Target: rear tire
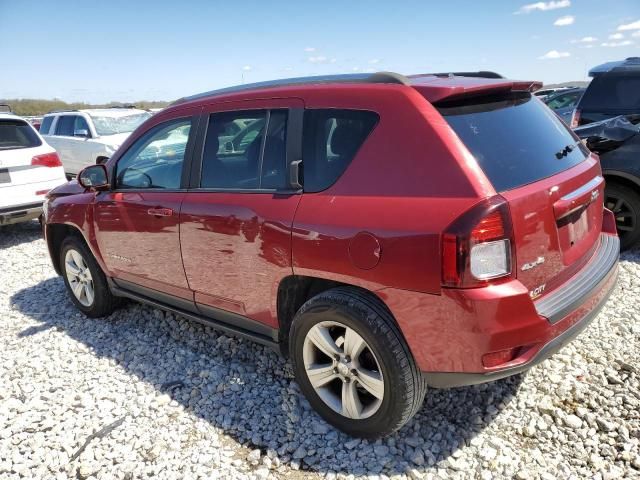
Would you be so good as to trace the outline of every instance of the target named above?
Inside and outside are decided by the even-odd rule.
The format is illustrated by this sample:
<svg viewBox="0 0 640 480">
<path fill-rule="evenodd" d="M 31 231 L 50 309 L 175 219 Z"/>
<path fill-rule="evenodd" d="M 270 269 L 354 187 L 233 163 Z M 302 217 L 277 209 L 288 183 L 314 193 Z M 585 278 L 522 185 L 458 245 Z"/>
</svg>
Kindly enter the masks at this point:
<svg viewBox="0 0 640 480">
<path fill-rule="evenodd" d="M 605 206 L 614 212 L 616 219 L 616 225 L 621 243 L 621 250 L 626 250 L 636 245 L 640 240 L 640 194 L 634 189 L 616 182 L 606 183 L 605 190 Z"/>
<path fill-rule="evenodd" d="M 289 344 L 296 379 L 303 393 L 317 412 L 329 423 L 352 436 L 367 438 L 383 437 L 399 429 L 410 420 L 421 407 L 426 390 L 426 383 L 392 316 L 377 298 L 350 287 L 340 287 L 323 292 L 309 300 L 300 308 L 293 321 Z"/>
<path fill-rule="evenodd" d="M 87 316 L 93 318 L 106 316 L 112 313 L 119 304 L 119 298 L 114 296 L 111 292 L 104 274 L 84 241 L 74 236 L 69 236 L 62 243 L 60 253 L 60 264 L 64 281 L 70 297 L 75 306 Z"/>
</svg>

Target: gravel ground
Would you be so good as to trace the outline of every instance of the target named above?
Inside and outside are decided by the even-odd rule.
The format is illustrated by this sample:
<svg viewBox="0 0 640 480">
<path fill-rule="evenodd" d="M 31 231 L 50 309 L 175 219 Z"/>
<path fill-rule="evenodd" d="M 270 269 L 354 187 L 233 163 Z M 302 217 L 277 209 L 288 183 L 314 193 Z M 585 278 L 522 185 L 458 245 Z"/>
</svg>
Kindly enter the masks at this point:
<svg viewBox="0 0 640 480">
<path fill-rule="evenodd" d="M 421 412 L 397 434 L 377 443 L 354 440 L 332 429 L 312 411 L 294 383 L 290 366 L 270 350 L 132 302 L 106 319 L 90 320 L 77 313 L 51 266 L 36 222 L 0 229 L 0 478 L 317 478 L 352 478 L 368 475 L 372 478 L 510 478 L 525 479 L 640 478 L 640 252 L 623 255 L 618 288 L 598 319 L 576 341 L 526 375 L 486 385 L 444 391 L 430 390 Z"/>
</svg>

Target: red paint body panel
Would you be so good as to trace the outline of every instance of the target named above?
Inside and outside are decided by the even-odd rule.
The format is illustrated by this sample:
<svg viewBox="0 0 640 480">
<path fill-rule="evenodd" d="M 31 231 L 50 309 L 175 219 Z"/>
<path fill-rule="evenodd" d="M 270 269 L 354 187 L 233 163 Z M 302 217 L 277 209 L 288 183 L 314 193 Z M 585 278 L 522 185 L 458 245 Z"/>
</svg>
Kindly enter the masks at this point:
<svg viewBox="0 0 640 480">
<path fill-rule="evenodd" d="M 216 193 L 192 192 L 184 202 L 181 214 L 181 241 L 184 266 L 190 287 L 195 293 L 195 302 L 247 316 L 273 327 L 278 326 L 276 301 L 278 285 L 283 278 L 292 274 L 291 261 L 291 225 L 301 195 L 280 195 L 256 193 Z"/>
<path fill-rule="evenodd" d="M 430 102 L 491 91 L 528 89 L 533 83 L 499 79 L 416 77 L 411 85 L 355 83 L 299 85 L 263 88 L 189 100 L 165 109 L 136 130 L 107 164 L 109 170 L 136 139 L 155 125 L 174 118 L 226 110 L 288 107 L 374 110 L 381 118 L 343 175 L 324 192 L 286 194 L 201 191 L 80 193 L 70 184 L 53 192 L 47 224 L 71 224 L 81 231 L 107 275 L 250 318 L 270 327 L 278 328 L 277 291 L 282 279 L 293 274 L 333 280 L 367 289 L 383 300 L 394 316 L 421 370 L 428 372 L 487 372 L 482 363 L 483 354 L 526 345 L 531 347 L 515 361 L 531 359 L 543 346 L 586 315 L 612 287 L 614 274 L 602 288 L 594 290 L 584 304 L 553 325 L 538 314 L 529 292 L 546 283 L 545 294 L 566 287 L 576 273 L 591 261 L 600 233 L 615 234 L 615 221 L 602 208 L 602 184 L 595 184 L 599 200 L 579 192 L 578 198 L 591 198 L 581 215 L 567 223 L 560 213 L 570 196 L 602 174 L 595 155 L 558 175 L 506 192 L 496 192 L 470 152 Z M 441 287 L 441 235 L 454 220 L 484 199 L 499 194 L 506 200 L 513 225 L 516 264 L 510 277 L 482 288 L 452 289 Z M 149 215 L 149 209 L 172 209 L 169 216 Z M 522 266 L 543 256 L 545 260 L 534 268 L 522 270 Z"/>
<path fill-rule="evenodd" d="M 182 202 L 185 196 L 184 192 L 161 192 L 152 190 L 145 192 L 102 192 L 97 195 L 94 205 L 97 242 L 108 271 L 111 276 L 186 299 L 192 299 L 193 295 L 188 286 L 181 258 L 179 231 L 179 215 Z M 148 211 L 156 208 L 170 208 L 174 213 L 168 216 L 151 215 Z"/>
</svg>

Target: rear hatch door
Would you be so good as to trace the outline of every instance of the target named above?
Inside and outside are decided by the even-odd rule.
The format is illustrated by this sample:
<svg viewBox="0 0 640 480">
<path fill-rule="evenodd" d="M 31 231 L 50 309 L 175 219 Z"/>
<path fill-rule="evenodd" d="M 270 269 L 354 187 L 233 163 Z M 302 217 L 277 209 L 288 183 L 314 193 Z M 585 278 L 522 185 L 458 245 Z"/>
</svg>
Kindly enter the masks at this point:
<svg viewBox="0 0 640 480">
<path fill-rule="evenodd" d="M 539 100 L 527 92 L 505 92 L 441 102 L 436 107 L 474 156 L 497 192 L 508 202 L 514 229 L 516 257 L 515 273 L 517 277 L 529 290 L 532 298 L 540 297 L 565 281 L 588 261 L 597 246 L 602 224 L 604 183 L 598 161 L 558 117 Z"/>
</svg>

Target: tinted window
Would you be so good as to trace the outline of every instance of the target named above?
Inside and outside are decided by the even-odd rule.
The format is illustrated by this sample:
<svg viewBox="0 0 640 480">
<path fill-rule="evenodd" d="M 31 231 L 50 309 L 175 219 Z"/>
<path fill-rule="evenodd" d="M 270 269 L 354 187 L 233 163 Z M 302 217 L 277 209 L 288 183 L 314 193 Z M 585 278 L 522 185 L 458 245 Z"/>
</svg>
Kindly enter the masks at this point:
<svg viewBox="0 0 640 480">
<path fill-rule="evenodd" d="M 54 116 L 43 117 L 42 123 L 40 129 L 41 134 L 45 135 L 49 133 L 49 130 L 53 121 Z"/>
<path fill-rule="evenodd" d="M 40 146 L 42 143 L 37 135 L 30 126 L 23 121 L 10 119 L 2 119 L 0 122 L 0 150 L 7 150 Z"/>
<path fill-rule="evenodd" d="M 546 102 L 549 107 L 555 110 L 562 108 L 566 108 L 574 106 L 579 97 L 579 93 L 575 92 L 574 93 L 570 93 L 559 95 Z"/>
<path fill-rule="evenodd" d="M 607 74 L 595 76 L 580 102 L 580 108 L 588 110 L 597 110 L 602 111 L 611 110 L 627 110 L 638 111 L 640 108 L 640 74 L 633 75 Z"/>
<path fill-rule="evenodd" d="M 558 173 L 578 164 L 584 160 L 588 151 L 573 135 L 561 120 L 541 102 L 527 93 L 514 93 L 507 96 L 478 98 L 472 103 L 466 102 L 439 107 L 440 112 L 472 153 L 497 191 L 504 191 L 534 182 Z M 573 150 L 562 155 L 568 145 Z"/>
<path fill-rule="evenodd" d="M 281 188 L 285 186 L 286 157 L 286 134 L 287 112 L 282 110 L 268 111 L 249 111 L 216 113 L 210 116 L 203 155 L 201 184 L 201 188 L 225 188 L 236 189 Z M 267 134 L 265 139 L 265 126 Z"/>
<path fill-rule="evenodd" d="M 182 168 L 191 127 L 191 119 L 181 119 L 162 124 L 156 127 L 136 141 L 120 159 L 116 167 L 116 188 L 137 188 L 176 189 L 180 187 Z"/>
<path fill-rule="evenodd" d="M 373 112 L 349 110 L 325 109 L 307 110 L 304 117 L 303 138 L 303 174 L 304 190 L 308 192 L 316 192 L 324 190 L 330 186 L 340 177 L 354 157 L 361 146 L 378 121 L 378 115 Z"/>
<path fill-rule="evenodd" d="M 60 116 L 57 121 L 55 133 L 56 135 L 69 136 L 73 136 L 74 125 L 76 116 L 67 115 L 65 116 Z"/>
</svg>

